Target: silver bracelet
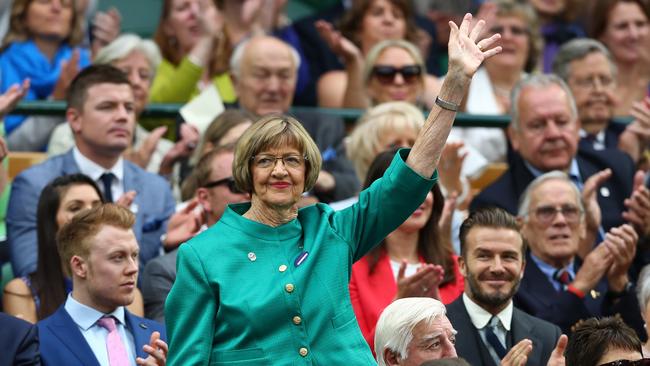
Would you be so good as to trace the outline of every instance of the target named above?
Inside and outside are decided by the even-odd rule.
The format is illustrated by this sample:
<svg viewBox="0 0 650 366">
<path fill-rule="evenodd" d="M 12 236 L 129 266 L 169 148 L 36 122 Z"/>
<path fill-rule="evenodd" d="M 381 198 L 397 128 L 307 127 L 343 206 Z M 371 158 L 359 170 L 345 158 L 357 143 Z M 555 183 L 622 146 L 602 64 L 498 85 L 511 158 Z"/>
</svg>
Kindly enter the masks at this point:
<svg viewBox="0 0 650 366">
<path fill-rule="evenodd" d="M 445 101 L 441 99 L 437 96 L 435 100 L 435 104 L 444 109 L 449 111 L 456 112 L 459 110 L 459 105 L 446 101 Z"/>
</svg>

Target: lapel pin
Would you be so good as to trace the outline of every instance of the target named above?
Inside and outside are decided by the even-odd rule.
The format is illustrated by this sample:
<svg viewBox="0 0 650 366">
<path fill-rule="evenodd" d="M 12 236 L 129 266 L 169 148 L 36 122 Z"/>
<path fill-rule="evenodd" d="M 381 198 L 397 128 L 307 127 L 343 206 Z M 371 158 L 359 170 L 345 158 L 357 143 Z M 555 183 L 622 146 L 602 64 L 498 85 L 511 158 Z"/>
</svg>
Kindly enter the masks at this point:
<svg viewBox="0 0 650 366">
<path fill-rule="evenodd" d="M 604 197 L 609 197 L 610 195 L 610 190 L 606 187 L 601 187 L 600 190 L 600 194 Z"/>
<path fill-rule="evenodd" d="M 139 323 L 139 327 L 143 329 L 148 329 L 147 325 L 143 323 Z"/>
<path fill-rule="evenodd" d="M 597 291 L 592 289 L 590 292 L 591 295 L 593 299 L 595 299 L 600 296 L 600 292 Z"/>
<path fill-rule="evenodd" d="M 307 251 L 302 251 L 295 260 L 294 262 L 294 266 L 297 267 L 301 265 L 307 258 L 309 254 Z"/>
<path fill-rule="evenodd" d="M 249 252 L 248 255 L 248 259 L 251 261 L 255 261 L 256 259 L 256 254 L 253 252 Z"/>
</svg>

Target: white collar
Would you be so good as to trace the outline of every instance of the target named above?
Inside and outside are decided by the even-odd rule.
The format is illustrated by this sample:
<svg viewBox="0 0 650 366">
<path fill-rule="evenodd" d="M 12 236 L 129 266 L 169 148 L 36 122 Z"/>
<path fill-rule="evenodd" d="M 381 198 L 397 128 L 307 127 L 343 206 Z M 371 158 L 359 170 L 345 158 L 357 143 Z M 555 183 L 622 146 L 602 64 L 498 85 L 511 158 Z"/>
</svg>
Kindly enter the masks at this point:
<svg viewBox="0 0 650 366">
<path fill-rule="evenodd" d="M 95 181 L 99 179 L 102 174 L 109 172 L 114 174 L 117 178 L 118 182 L 122 182 L 124 177 L 124 166 L 123 159 L 121 156 L 112 168 L 107 170 L 83 155 L 76 146 L 73 149 L 73 157 L 79 168 L 81 173 L 85 174 Z"/>
<path fill-rule="evenodd" d="M 474 302 L 466 293 L 463 293 L 462 298 L 473 325 L 477 329 L 483 329 L 489 322 L 493 315 Z M 510 332 L 513 309 L 513 304 L 511 299 L 507 306 L 500 312 L 496 315 L 505 329 Z"/>
<path fill-rule="evenodd" d="M 70 293 L 65 303 L 64 307 L 72 319 L 81 329 L 85 331 L 96 324 L 97 321 L 104 316 L 114 316 L 122 325 L 126 326 L 125 319 L 125 310 L 123 306 L 119 306 L 112 313 L 105 314 L 76 300 L 72 297 L 72 293 Z"/>
</svg>

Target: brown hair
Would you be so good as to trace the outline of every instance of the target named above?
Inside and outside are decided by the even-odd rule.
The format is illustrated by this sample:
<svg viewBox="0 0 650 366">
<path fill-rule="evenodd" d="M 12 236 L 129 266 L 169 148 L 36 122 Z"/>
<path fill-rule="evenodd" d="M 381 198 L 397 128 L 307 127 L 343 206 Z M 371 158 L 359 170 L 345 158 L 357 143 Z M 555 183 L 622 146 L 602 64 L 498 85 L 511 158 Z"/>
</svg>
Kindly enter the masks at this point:
<svg viewBox="0 0 650 366">
<path fill-rule="evenodd" d="M 627 326 L 620 317 L 616 316 L 615 317 L 591 318 L 578 322 L 574 327 L 573 332 L 566 347 L 565 356 L 567 365 L 573 365 L 596 366 L 601 358 L 610 350 L 622 350 L 635 351 L 642 355 L 642 344 L 634 330 Z"/>
<path fill-rule="evenodd" d="M 224 145 L 218 146 L 214 148 L 207 153 L 200 159 L 192 173 L 194 177 L 195 190 L 209 183 L 212 172 L 212 161 L 218 156 L 225 153 L 232 153 L 234 150 L 234 144 Z"/>
<path fill-rule="evenodd" d="M 100 231 L 105 226 L 111 226 L 126 230 L 131 229 L 135 222 L 135 215 L 127 209 L 121 206 L 110 203 L 105 203 L 87 210 L 84 210 L 75 215 L 71 220 L 60 229 L 57 235 L 57 246 L 61 259 L 64 272 L 71 277 L 70 261 L 73 256 L 88 257 L 92 246 L 92 240 Z"/>
<path fill-rule="evenodd" d="M 9 24 L 9 28 L 2 43 L 2 49 L 6 48 L 10 44 L 19 41 L 24 41 L 32 37 L 25 21 L 29 7 L 34 0 L 14 0 L 11 9 Z M 84 37 L 83 27 L 82 23 L 83 17 L 77 14 L 77 0 L 71 0 L 72 15 L 70 32 L 68 36 L 62 40 L 62 43 L 66 43 L 71 46 L 75 46 L 81 43 Z"/>
<path fill-rule="evenodd" d="M 459 231 L 459 235 L 461 250 L 461 256 L 467 258 L 467 237 L 472 228 L 477 227 L 481 227 L 499 229 L 507 229 L 520 233 L 518 224 L 514 216 L 502 209 L 497 207 L 485 207 L 472 212 L 463 222 Z M 527 249 L 527 242 L 522 238 L 522 246 L 521 250 L 522 258 L 524 257 Z"/>
<path fill-rule="evenodd" d="M 591 3 L 588 26 L 588 31 L 589 37 L 596 39 L 600 39 L 607 27 L 609 22 L 609 17 L 614 7 L 620 3 L 632 3 L 637 4 L 644 14 L 646 18 L 650 20 L 650 7 L 647 0 L 593 0 Z"/>
<path fill-rule="evenodd" d="M 512 1 L 514 0 L 501 0 L 495 1 L 496 7 L 496 17 L 516 17 L 521 19 L 525 23 L 528 38 L 529 48 L 526 60 L 523 70 L 529 73 L 535 70 L 539 60 L 543 47 L 543 39 L 540 32 L 540 26 L 538 17 L 532 6 L 527 3 Z"/>
<path fill-rule="evenodd" d="M 436 183 L 431 190 L 433 194 L 433 205 L 431 214 L 424 227 L 419 230 L 417 249 L 419 255 L 423 258 L 426 263 L 431 263 L 441 265 L 444 269 L 444 277 L 441 284 L 452 283 L 455 279 L 453 250 L 448 241 L 442 240 L 441 234 L 439 228 L 439 222 L 444 206 L 445 200 L 438 185 Z M 394 149 L 382 152 L 377 155 L 368 169 L 368 173 L 364 185 L 364 189 L 370 186 L 373 182 L 382 177 L 399 149 Z M 386 243 L 385 239 L 379 245 L 371 250 L 368 254 L 368 261 L 369 273 L 373 272 L 381 256 L 386 250 Z"/>
<path fill-rule="evenodd" d="M 361 46 L 360 41 L 358 36 L 361 31 L 362 20 L 375 0 L 354 0 L 352 5 L 344 14 L 340 22 L 338 27 L 342 35 L 354 42 L 357 46 Z M 394 6 L 400 10 L 404 16 L 406 27 L 405 39 L 413 43 L 417 43 L 418 39 L 417 33 L 418 29 L 414 19 L 413 11 L 409 0 L 387 0 Z"/>
<path fill-rule="evenodd" d="M 174 0 L 164 0 L 162 6 L 162 11 L 158 26 L 153 37 L 156 44 L 157 44 L 164 59 L 176 66 L 178 66 L 186 55 L 182 53 L 179 47 L 178 42 L 175 36 L 171 36 L 166 34 L 164 29 L 172 10 L 172 4 Z M 211 76 L 227 72 L 229 68 L 229 60 L 234 47 L 230 42 L 227 31 L 224 26 L 223 33 L 216 37 L 212 56 L 208 66 L 208 71 Z M 213 0 L 215 6 L 218 6 L 217 2 Z"/>
<path fill-rule="evenodd" d="M 81 111 L 86 99 L 88 89 L 95 85 L 104 83 L 117 84 L 122 84 L 131 85 L 126 75 L 120 70 L 110 65 L 92 65 L 80 71 L 72 81 L 67 92 L 67 107 L 76 109 Z"/>
</svg>

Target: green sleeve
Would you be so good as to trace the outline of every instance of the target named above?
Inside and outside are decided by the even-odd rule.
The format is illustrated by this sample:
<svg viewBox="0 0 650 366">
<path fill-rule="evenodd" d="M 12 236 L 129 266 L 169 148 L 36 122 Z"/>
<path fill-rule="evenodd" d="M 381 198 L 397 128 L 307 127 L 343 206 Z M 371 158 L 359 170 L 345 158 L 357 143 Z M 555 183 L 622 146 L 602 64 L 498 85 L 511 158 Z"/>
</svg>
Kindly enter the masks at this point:
<svg viewBox="0 0 650 366">
<path fill-rule="evenodd" d="M 408 166 L 405 162 L 410 150 L 402 148 L 395 156 L 391 164 L 382 177 L 360 193 L 358 202 L 351 206 L 332 215 L 332 225 L 342 238 L 352 245 L 354 261 L 358 260 L 380 242 L 390 233 L 398 227 L 422 204 L 431 188 L 437 181 L 437 170 L 430 179 L 422 177 Z"/>
<path fill-rule="evenodd" d="M 184 103 L 190 100 L 193 95 L 197 92 L 197 85 L 203 73 L 203 68 L 193 64 L 186 56 L 177 67 L 166 60 L 162 61 L 157 70 L 150 94 L 150 102 L 155 103 Z"/>
<path fill-rule="evenodd" d="M 194 247 L 188 244 L 183 244 L 179 249 L 177 261 L 177 277 L 166 301 L 165 310 L 165 317 L 169 346 L 167 365 L 172 366 L 179 365 L 209 365 L 212 348 L 218 300 L 207 278 L 203 265 Z"/>
</svg>

